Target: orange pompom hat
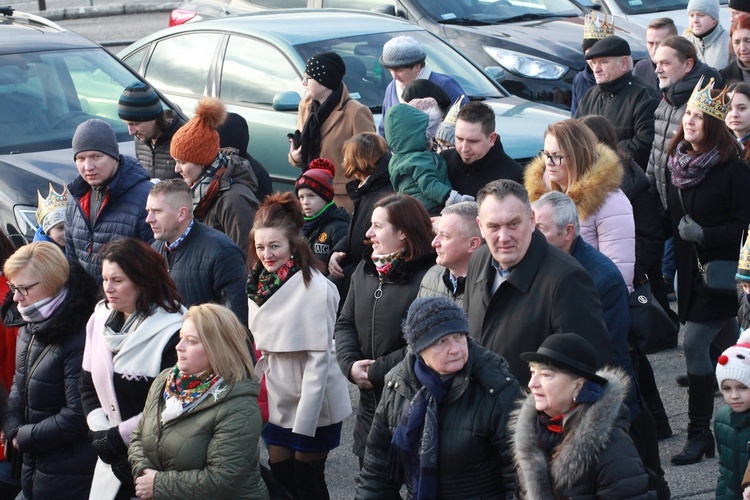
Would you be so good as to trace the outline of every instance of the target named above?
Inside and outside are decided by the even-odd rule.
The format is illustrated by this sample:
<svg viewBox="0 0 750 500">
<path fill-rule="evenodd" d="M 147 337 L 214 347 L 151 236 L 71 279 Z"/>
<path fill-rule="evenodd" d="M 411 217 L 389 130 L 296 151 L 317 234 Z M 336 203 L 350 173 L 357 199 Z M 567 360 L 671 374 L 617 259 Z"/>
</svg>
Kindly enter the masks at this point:
<svg viewBox="0 0 750 500">
<path fill-rule="evenodd" d="M 212 164 L 218 155 L 220 148 L 220 138 L 216 129 L 225 121 L 227 114 L 226 110 L 220 99 L 211 97 L 204 97 L 198 103 L 195 110 L 195 116 L 175 133 L 172 139 L 170 147 L 170 154 L 176 161 L 193 163 L 197 165 L 207 166 Z"/>
</svg>

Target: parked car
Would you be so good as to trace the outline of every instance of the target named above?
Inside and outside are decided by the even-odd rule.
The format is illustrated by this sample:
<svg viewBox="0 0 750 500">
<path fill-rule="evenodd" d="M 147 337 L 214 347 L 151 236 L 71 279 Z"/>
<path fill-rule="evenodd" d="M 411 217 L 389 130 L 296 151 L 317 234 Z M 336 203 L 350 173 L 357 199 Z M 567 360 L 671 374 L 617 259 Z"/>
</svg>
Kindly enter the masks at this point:
<svg viewBox="0 0 750 500">
<path fill-rule="evenodd" d="M 384 44 L 393 37 L 406 34 L 417 39 L 425 50 L 428 62 L 435 71 L 455 76 L 471 100 L 482 100 L 494 108 L 497 118 L 497 130 L 509 155 L 524 162 L 541 148 L 544 130 L 549 124 L 565 118 L 566 114 L 557 109 L 509 95 L 495 81 L 446 43 L 418 26 L 390 16 L 373 13 L 333 10 L 288 10 L 226 17 L 169 28 L 143 38 L 118 54 L 124 62 L 145 77 L 169 99 L 188 113 L 193 111 L 198 100 L 204 95 L 220 97 L 229 111 L 238 113 L 248 120 L 250 135 L 249 152 L 268 168 L 274 182 L 290 186 L 300 173 L 287 162 L 289 146 L 287 134 L 295 130 L 305 63 L 310 56 L 325 51 L 337 52 L 346 63 L 345 83 L 352 97 L 369 107 L 379 123 L 384 91 L 392 76 L 377 62 Z"/>
<path fill-rule="evenodd" d="M 653 0 L 649 1 L 631 0 L 590 0 L 592 4 L 584 3 L 584 7 L 590 7 L 613 16 L 617 18 L 615 23 L 617 27 L 622 19 L 640 26 L 645 29 L 652 20 L 662 17 L 671 18 L 675 23 L 680 34 L 688 27 L 689 23 L 687 7 L 690 0 Z M 730 27 L 730 12 L 728 6 L 728 0 L 720 0 L 720 22 L 727 31 Z"/>
<path fill-rule="evenodd" d="M 431 32 L 462 52 L 482 68 L 500 67 L 505 71 L 499 80 L 509 92 L 530 100 L 556 105 L 566 109 L 570 108 L 572 79 L 585 65 L 581 48 L 585 9 L 569 0 L 185 0 L 170 16 L 170 26 L 192 21 L 248 12 L 295 7 L 318 8 L 349 8 L 383 12 L 411 21 Z M 617 34 L 627 40 L 631 46 L 636 61 L 647 57 L 644 28 L 621 20 L 616 27 Z"/>
<path fill-rule="evenodd" d="M 123 154 L 134 154 L 133 138 L 128 135 L 127 128 L 117 116 L 117 103 L 124 88 L 140 77 L 102 47 L 86 38 L 38 16 L 16 12 L 11 7 L 0 7 L 0 132 L 0 221 L 2 228 L 18 246 L 30 241 L 36 229 L 37 189 L 46 197 L 50 182 L 59 193 L 64 185 L 77 175 L 71 148 L 72 138 L 78 125 L 91 118 L 101 118 L 113 126 Z M 166 100 L 163 106 L 172 107 Z"/>
</svg>

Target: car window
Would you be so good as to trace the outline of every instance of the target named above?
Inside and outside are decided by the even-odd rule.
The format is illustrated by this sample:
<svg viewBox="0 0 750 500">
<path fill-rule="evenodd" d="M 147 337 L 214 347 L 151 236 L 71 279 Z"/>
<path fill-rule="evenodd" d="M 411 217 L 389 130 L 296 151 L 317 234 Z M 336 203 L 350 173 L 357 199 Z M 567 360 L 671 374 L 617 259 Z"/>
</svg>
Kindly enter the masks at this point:
<svg viewBox="0 0 750 500">
<path fill-rule="evenodd" d="M 140 67 L 143 61 L 145 55 L 147 51 L 146 50 L 148 46 L 145 46 L 140 49 L 134 52 L 121 60 L 133 70 L 140 73 L 141 68 Z"/>
<path fill-rule="evenodd" d="M 231 36 L 225 53 L 220 86 L 220 97 L 224 100 L 254 104 L 271 105 L 275 94 L 288 90 L 299 91 L 301 78 L 290 62 L 279 50 L 265 42 L 241 36 Z"/>
<path fill-rule="evenodd" d="M 212 64 L 217 47 L 223 35 L 216 33 L 209 33 L 199 32 L 180 35 L 164 39 L 157 43 L 149 60 L 145 76 L 150 83 L 165 92 L 170 92 L 178 94 L 203 95 L 207 84 L 207 77 Z"/>
<path fill-rule="evenodd" d="M 367 10 L 374 10 L 389 6 L 395 6 L 395 0 L 323 0 L 322 4 L 322 8 L 341 8 Z"/>
<path fill-rule="evenodd" d="M 436 22 L 450 23 L 454 22 L 464 24 L 468 21 L 483 24 L 494 24 L 528 19 L 561 16 L 578 16 L 581 11 L 578 7 L 568 0 L 417 0 L 422 6 L 422 10 Z"/>
<path fill-rule="evenodd" d="M 128 140 L 127 128 L 117 116 L 117 104 L 123 89 L 136 78 L 119 61 L 101 48 L 87 49 L 1 55 L 0 63 L 0 154 L 31 152 L 71 147 L 71 139 L 78 125 L 91 118 L 101 118 L 111 123 L 120 141 Z"/>
<path fill-rule="evenodd" d="M 372 108 L 381 107 L 386 87 L 392 79 L 389 71 L 382 68 L 378 61 L 384 44 L 393 37 L 407 35 L 417 39 L 427 55 L 426 62 L 432 71 L 450 75 L 458 81 L 468 96 L 478 97 L 503 97 L 503 93 L 489 78 L 458 53 L 452 50 L 448 50 L 445 43 L 425 31 L 411 31 L 407 32 L 380 33 L 344 38 L 337 38 L 295 46 L 302 59 L 306 60 L 314 54 L 327 51 L 333 51 L 339 54 L 347 65 L 344 81 L 353 99 L 357 99 L 364 104 Z"/>
<path fill-rule="evenodd" d="M 307 0 L 247 0 L 249 3 L 273 9 L 290 8 L 303 8 L 307 7 Z"/>
</svg>

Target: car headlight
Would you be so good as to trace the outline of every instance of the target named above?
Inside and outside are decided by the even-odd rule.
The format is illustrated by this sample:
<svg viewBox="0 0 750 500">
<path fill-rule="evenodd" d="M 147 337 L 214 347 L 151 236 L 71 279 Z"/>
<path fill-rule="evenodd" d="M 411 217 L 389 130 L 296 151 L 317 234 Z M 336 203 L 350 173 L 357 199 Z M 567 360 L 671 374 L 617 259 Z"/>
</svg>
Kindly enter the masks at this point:
<svg viewBox="0 0 750 500">
<path fill-rule="evenodd" d="M 551 80 L 560 79 L 567 72 L 567 67 L 552 62 L 547 60 L 508 50 L 495 47 L 483 46 L 483 50 L 506 70 L 515 75 L 527 78 L 546 80 Z"/>
<path fill-rule="evenodd" d="M 16 221 L 16 228 L 20 234 L 24 235 L 30 242 L 33 238 L 37 227 L 36 212 L 37 208 L 32 206 L 16 205 L 13 209 Z"/>
</svg>

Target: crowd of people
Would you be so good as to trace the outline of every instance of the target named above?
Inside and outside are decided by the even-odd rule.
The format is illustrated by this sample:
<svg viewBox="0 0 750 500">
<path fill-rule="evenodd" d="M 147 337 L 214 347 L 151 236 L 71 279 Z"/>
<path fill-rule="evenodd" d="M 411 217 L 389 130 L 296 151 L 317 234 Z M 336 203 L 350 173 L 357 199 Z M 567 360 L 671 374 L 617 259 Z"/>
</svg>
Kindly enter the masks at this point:
<svg viewBox="0 0 750 500">
<path fill-rule="evenodd" d="M 216 98 L 203 98 L 187 123 L 166 109 L 153 89 L 138 81 L 123 90 L 117 111 L 135 140 L 137 159 L 121 155 L 112 126 L 96 118 L 80 124 L 71 143 L 79 175 L 62 189 L 40 193 L 35 241 L 16 249 L 1 231 L 0 390 L 3 456 L 0 462 L 0 497 L 21 499 L 329 498 L 325 467 L 330 452 L 341 444 L 342 423 L 356 409 L 352 451 L 360 471 L 350 493 L 357 498 L 399 498 L 404 486 L 411 498 L 670 498 L 658 446 L 673 433 L 633 318 L 639 291 L 646 287 L 674 331 L 645 331 L 660 348 L 676 346 L 677 324 L 683 324 L 688 423 L 685 448 L 670 460 L 677 467 L 720 454 L 716 498 L 750 498 L 750 336 L 750 237 L 742 243 L 750 224 L 750 3 L 731 0 L 732 26 L 720 26 L 718 0 L 689 1 L 690 28 L 681 37 L 670 19 L 656 19 L 645 32 L 651 58 L 634 65 L 629 46 L 605 17 L 587 16 L 582 47 L 587 66 L 574 80 L 572 118 L 548 126 L 539 155 L 523 166 L 505 154 L 492 107 L 467 97 L 456 78 L 433 72 L 418 41 L 405 35 L 387 41 L 379 64 L 394 77 L 385 94 L 381 125 L 346 89 L 344 59 L 328 51 L 307 60 L 296 131 L 290 131 L 288 163 L 301 169 L 291 192 L 273 192 L 268 172 L 248 153 L 248 124 Z M 716 387 L 728 403 L 713 414 Z M 359 404 L 352 405 L 348 383 L 357 387 Z M 268 464 L 261 464 L 261 447 L 267 448 Z"/>
</svg>

